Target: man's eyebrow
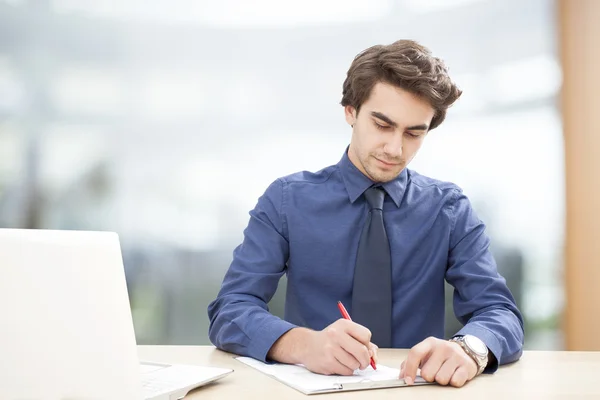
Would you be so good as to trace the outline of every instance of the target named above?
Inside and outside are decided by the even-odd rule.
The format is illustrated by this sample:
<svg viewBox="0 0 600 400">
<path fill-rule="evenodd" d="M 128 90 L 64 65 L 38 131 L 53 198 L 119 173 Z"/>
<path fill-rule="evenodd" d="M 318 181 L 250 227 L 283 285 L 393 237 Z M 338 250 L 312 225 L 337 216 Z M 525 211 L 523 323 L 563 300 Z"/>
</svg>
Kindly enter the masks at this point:
<svg viewBox="0 0 600 400">
<path fill-rule="evenodd" d="M 379 112 L 374 111 L 370 113 L 372 114 L 371 115 L 377 118 L 394 127 L 397 127 L 397 124 L 395 122 L 385 115 Z"/>
<path fill-rule="evenodd" d="M 374 111 L 370 113 L 372 116 L 381 120 L 391 126 L 396 127 L 398 126 L 397 123 L 392 120 L 384 114 Z M 419 124 L 421 125 L 416 125 L 407 127 L 406 130 L 419 130 L 426 131 L 430 128 L 428 124 Z"/>
<path fill-rule="evenodd" d="M 406 130 L 419 130 L 426 131 L 429 129 L 429 125 L 427 124 L 419 124 L 421 125 L 417 125 L 411 126 L 406 128 Z"/>
</svg>

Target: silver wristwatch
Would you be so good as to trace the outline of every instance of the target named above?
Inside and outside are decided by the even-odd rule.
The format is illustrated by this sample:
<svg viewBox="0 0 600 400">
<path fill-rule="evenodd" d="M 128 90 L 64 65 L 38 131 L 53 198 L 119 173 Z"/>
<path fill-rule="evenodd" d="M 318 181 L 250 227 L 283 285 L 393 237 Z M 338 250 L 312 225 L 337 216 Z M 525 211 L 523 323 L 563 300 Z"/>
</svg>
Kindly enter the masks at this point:
<svg viewBox="0 0 600 400">
<path fill-rule="evenodd" d="M 472 335 L 466 335 L 462 336 L 457 336 L 449 340 L 459 344 L 468 355 L 474 360 L 478 367 L 478 371 L 476 375 L 481 374 L 484 370 L 488 363 L 488 349 L 484 342 L 478 338 Z"/>
</svg>

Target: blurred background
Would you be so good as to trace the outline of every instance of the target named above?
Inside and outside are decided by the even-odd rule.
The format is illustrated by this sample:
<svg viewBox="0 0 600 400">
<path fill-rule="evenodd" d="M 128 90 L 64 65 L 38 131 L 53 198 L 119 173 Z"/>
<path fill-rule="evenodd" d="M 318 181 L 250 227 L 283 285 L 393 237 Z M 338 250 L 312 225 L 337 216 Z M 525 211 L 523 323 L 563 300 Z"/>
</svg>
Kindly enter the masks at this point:
<svg viewBox="0 0 600 400">
<path fill-rule="evenodd" d="M 339 103 L 345 73 L 356 53 L 370 46 L 407 38 L 418 40 L 444 60 L 464 93 L 442 126 L 431 132 L 411 168 L 424 174 L 462 186 L 488 227 L 498 264 L 526 318 L 526 349 L 563 349 L 564 343 L 560 319 L 564 308 L 565 176 L 563 132 L 559 98 L 563 74 L 559 57 L 556 3 L 549 0 L 306 0 L 301 2 L 266 0 L 174 1 L 144 0 L 0 0 L 0 227 L 14 227 L 118 231 L 120 236 L 138 344 L 209 344 L 206 306 L 216 295 L 256 200 L 275 178 L 301 170 L 318 170 L 339 161 L 351 135 Z M 270 306 L 274 313 L 282 316 L 285 278 Z M 447 336 L 459 329 L 448 301 Z"/>
</svg>

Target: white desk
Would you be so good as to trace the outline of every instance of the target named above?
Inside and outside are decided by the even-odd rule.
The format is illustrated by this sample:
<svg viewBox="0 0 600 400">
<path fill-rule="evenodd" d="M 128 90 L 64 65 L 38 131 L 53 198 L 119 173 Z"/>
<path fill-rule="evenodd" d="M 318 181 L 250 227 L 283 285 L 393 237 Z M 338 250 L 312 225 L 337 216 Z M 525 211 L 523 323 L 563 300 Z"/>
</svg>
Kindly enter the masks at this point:
<svg viewBox="0 0 600 400">
<path fill-rule="evenodd" d="M 176 363 L 184 363 L 232 368 L 235 372 L 217 382 L 191 392 L 185 399 L 193 400 L 228 399 L 256 400 L 277 399 L 316 399 L 320 400 L 333 399 L 448 399 L 506 400 L 525 399 L 551 399 L 600 398 L 600 352 L 525 352 L 520 361 L 500 368 L 494 375 L 481 375 L 461 388 L 445 387 L 437 385 L 431 385 L 416 387 L 405 387 L 307 396 L 233 359 L 234 355 L 218 350 L 211 346 L 138 346 L 139 359 Z M 401 362 L 407 354 L 407 350 L 380 350 L 379 355 L 380 363 L 392 367 L 399 368 Z"/>
</svg>

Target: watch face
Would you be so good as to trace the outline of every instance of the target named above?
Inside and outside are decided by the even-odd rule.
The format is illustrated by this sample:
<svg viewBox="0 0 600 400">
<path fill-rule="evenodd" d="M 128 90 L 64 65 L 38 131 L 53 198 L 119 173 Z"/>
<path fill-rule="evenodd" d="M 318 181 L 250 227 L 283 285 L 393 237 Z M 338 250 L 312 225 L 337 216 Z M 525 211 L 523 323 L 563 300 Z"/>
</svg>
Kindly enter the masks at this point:
<svg viewBox="0 0 600 400">
<path fill-rule="evenodd" d="M 477 354 L 483 356 L 487 354 L 487 346 L 479 339 L 473 336 L 469 335 L 465 335 L 464 340 L 466 345 L 473 351 Z"/>
</svg>

